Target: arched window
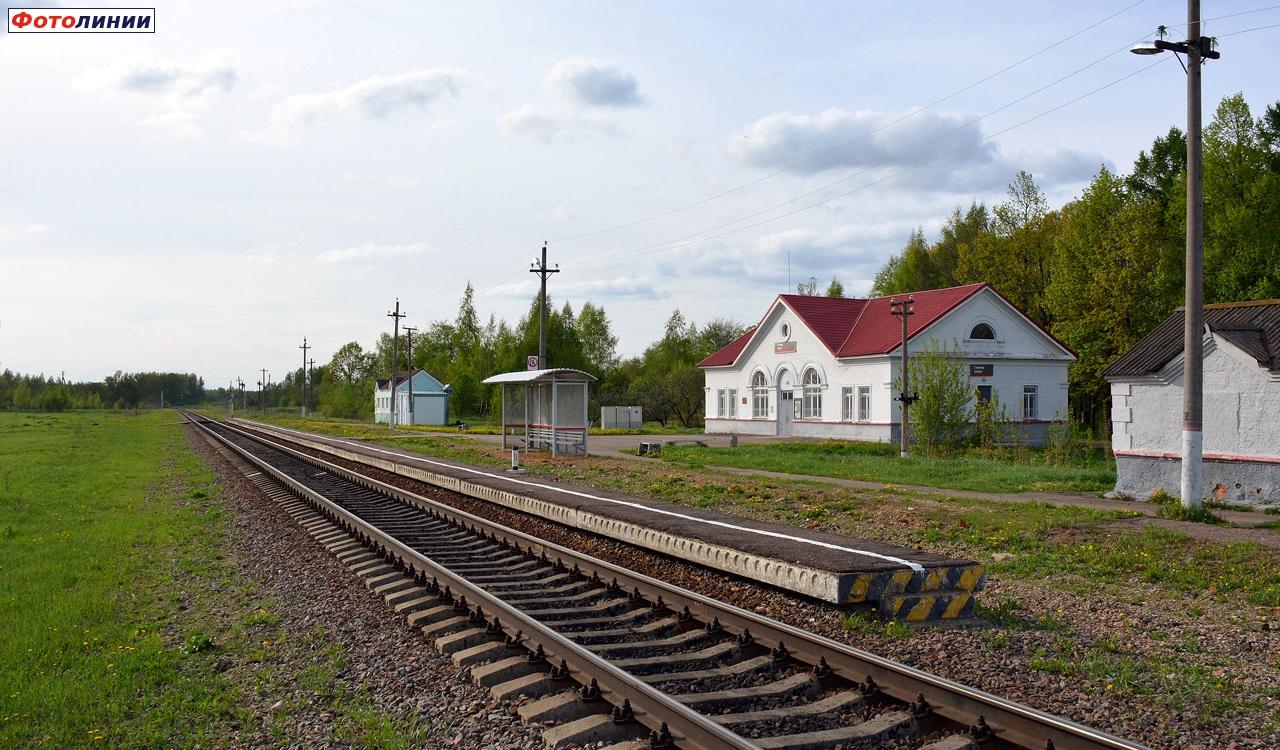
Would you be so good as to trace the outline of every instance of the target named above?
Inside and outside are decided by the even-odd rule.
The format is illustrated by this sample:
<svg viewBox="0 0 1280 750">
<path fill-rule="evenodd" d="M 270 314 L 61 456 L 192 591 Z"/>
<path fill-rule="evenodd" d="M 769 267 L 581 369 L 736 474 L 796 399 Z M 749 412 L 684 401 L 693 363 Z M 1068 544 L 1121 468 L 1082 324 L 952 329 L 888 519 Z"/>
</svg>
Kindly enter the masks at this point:
<svg viewBox="0 0 1280 750">
<path fill-rule="evenodd" d="M 993 327 L 989 324 L 984 322 L 980 322 L 973 327 L 968 338 L 974 340 L 994 340 L 996 337 Z"/>
<path fill-rule="evenodd" d="M 822 404 L 821 381 L 818 371 L 814 368 L 809 368 L 803 376 L 803 397 L 802 416 L 806 419 L 820 419 L 822 415 Z"/>
<path fill-rule="evenodd" d="M 752 395 L 752 414 L 753 418 L 767 418 L 768 414 L 768 388 L 766 378 L 763 372 L 756 372 L 753 376 L 751 381 Z"/>
</svg>

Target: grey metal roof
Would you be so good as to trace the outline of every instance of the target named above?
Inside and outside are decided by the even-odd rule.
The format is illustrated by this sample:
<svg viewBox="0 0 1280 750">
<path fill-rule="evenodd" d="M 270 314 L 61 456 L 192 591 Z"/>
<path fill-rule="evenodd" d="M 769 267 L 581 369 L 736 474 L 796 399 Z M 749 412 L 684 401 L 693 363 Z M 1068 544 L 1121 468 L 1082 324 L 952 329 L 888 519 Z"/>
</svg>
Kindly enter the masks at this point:
<svg viewBox="0 0 1280 750">
<path fill-rule="evenodd" d="M 503 373 L 489 377 L 481 383 L 486 384 L 500 384 L 517 383 L 550 382 L 554 380 L 562 382 L 587 382 L 596 381 L 595 377 L 585 371 L 569 368 L 553 368 L 549 369 L 518 371 Z"/>
<path fill-rule="evenodd" d="M 1211 332 L 1219 335 L 1255 358 L 1259 365 L 1270 370 L 1280 370 L 1280 299 L 1249 302 L 1206 305 L 1204 313 L 1205 324 Z M 1183 351 L 1183 309 L 1179 309 L 1102 372 L 1103 377 L 1120 377 L 1150 375 L 1155 374 Z"/>
</svg>

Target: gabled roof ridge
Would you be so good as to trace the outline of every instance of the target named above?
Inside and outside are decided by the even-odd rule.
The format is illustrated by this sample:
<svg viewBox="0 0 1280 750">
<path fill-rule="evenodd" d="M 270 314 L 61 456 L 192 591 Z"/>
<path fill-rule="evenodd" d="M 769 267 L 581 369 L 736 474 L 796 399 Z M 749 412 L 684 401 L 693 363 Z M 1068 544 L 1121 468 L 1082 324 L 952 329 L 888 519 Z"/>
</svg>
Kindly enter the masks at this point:
<svg viewBox="0 0 1280 750">
<path fill-rule="evenodd" d="M 938 292 L 942 292 L 971 287 L 981 287 L 985 286 L 990 287 L 989 283 L 984 281 L 939 288 L 911 291 L 888 295 L 869 296 L 867 301 L 879 299 L 894 298 L 919 294 Z"/>
</svg>

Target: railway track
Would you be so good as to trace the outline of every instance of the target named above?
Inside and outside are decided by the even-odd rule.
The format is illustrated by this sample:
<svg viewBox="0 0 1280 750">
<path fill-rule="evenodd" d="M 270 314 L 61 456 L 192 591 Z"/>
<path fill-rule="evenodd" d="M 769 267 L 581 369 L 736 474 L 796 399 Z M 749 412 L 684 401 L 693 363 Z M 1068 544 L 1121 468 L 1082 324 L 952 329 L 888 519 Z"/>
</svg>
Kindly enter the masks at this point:
<svg viewBox="0 0 1280 750">
<path fill-rule="evenodd" d="M 928 750 L 1079 749 L 1140 750 L 1139 745 L 801 630 L 508 528 L 291 448 L 284 442 L 189 413 L 190 421 L 254 467 L 258 483 L 269 481 L 296 498 L 292 507 L 337 555 L 455 662 L 470 669 L 473 680 L 502 697 L 529 699 L 518 709 L 524 720 L 553 723 L 543 736 L 551 746 L 605 740 L 630 748 L 770 748 L 774 750 L 880 747 Z"/>
</svg>

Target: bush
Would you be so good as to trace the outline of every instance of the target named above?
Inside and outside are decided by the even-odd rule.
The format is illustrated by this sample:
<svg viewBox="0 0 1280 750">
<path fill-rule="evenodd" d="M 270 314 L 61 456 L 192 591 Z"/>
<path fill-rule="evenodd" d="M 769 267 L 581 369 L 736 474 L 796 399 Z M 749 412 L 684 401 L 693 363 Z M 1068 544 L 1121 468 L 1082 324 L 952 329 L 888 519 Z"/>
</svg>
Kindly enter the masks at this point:
<svg viewBox="0 0 1280 750">
<path fill-rule="evenodd" d="M 1090 436 L 1087 427 L 1067 421 L 1061 414 L 1055 414 L 1055 421 L 1050 424 L 1046 432 L 1044 457 L 1047 464 L 1059 466 L 1077 465 L 1087 461 L 1091 449 L 1089 443 Z"/>
<path fill-rule="evenodd" d="M 1006 408 L 1000 401 L 994 390 L 990 399 L 975 398 L 974 415 L 974 435 L 978 448 L 992 448 L 1008 444 L 1014 439 L 1014 425 L 1008 414 Z"/>
<path fill-rule="evenodd" d="M 959 357 L 949 348 L 932 339 L 924 350 L 909 358 L 910 389 L 920 397 L 910 410 L 910 437 L 928 453 L 943 454 L 952 452 L 961 445 L 967 431 L 969 418 L 968 405 L 972 394 Z M 901 379 L 895 384 L 901 393 Z"/>
</svg>

